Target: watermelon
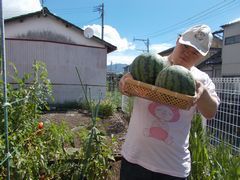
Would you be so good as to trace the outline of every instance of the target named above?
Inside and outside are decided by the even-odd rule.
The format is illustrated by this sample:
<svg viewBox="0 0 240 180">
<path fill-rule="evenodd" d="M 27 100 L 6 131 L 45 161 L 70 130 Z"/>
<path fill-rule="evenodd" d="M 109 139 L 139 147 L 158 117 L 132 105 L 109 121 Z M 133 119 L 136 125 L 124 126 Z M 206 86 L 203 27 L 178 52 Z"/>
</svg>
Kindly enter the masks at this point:
<svg viewBox="0 0 240 180">
<path fill-rule="evenodd" d="M 165 68 L 159 73 L 156 79 L 155 85 L 172 91 L 187 95 L 194 96 L 195 94 L 196 86 L 195 81 L 190 71 L 186 68 L 182 66 L 178 65 L 173 65 Z"/>
<path fill-rule="evenodd" d="M 150 84 L 154 85 L 155 83 L 156 78 L 158 74 L 163 68 L 167 66 L 166 64 L 167 64 L 160 55 L 151 53 L 143 53 L 135 58 L 130 66 L 130 72 L 134 79 L 140 81 Z"/>
</svg>

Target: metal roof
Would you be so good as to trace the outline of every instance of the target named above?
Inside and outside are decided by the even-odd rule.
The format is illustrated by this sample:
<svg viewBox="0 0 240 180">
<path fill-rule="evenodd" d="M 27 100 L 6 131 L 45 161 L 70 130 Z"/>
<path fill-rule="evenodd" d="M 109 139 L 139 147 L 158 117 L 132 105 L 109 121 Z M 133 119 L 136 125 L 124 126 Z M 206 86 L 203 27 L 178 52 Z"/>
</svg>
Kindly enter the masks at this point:
<svg viewBox="0 0 240 180">
<path fill-rule="evenodd" d="M 48 10 L 48 8 L 44 7 L 42 10 L 35 12 L 18 16 L 6 19 L 5 18 L 5 23 L 7 23 L 19 20 L 21 21 L 25 19 L 24 18 L 35 16 L 39 16 L 38 17 L 42 15 L 43 16 L 48 16 L 48 15 L 56 18 L 56 19 L 61 21 L 67 25 L 71 26 L 75 28 L 81 32 L 83 35 L 84 30 L 77 26 L 73 24 L 68 21 L 65 20 L 60 17 L 55 15 Z M 109 53 L 114 51 L 118 48 L 117 47 L 99 38 L 95 36 L 91 37 L 96 41 L 106 46 L 107 48 L 107 52 Z"/>
<path fill-rule="evenodd" d="M 224 28 L 231 25 L 238 23 L 240 23 L 240 20 L 235 20 L 237 21 L 230 22 L 221 26 L 223 28 Z"/>
</svg>

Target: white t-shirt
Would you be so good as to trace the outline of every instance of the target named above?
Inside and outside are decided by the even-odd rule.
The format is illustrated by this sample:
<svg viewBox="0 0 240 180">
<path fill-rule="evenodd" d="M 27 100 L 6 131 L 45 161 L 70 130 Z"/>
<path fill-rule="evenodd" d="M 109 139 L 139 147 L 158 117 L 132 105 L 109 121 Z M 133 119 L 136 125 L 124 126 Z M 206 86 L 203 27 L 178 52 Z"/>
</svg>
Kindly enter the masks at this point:
<svg viewBox="0 0 240 180">
<path fill-rule="evenodd" d="M 134 108 L 132 113 L 127 135 L 126 140 L 122 148 L 122 156 L 128 161 L 139 165 L 154 172 L 157 172 L 178 177 L 188 177 L 191 167 L 191 162 L 190 153 L 188 149 L 189 145 L 189 135 L 193 116 L 196 110 L 196 106 L 191 107 L 189 110 L 184 110 L 150 101 L 139 97 L 134 97 Z M 195 79 L 201 81 L 211 94 L 216 97 L 216 98 L 219 103 L 219 99 L 215 91 L 215 86 L 207 74 L 194 67 L 190 70 Z"/>
</svg>

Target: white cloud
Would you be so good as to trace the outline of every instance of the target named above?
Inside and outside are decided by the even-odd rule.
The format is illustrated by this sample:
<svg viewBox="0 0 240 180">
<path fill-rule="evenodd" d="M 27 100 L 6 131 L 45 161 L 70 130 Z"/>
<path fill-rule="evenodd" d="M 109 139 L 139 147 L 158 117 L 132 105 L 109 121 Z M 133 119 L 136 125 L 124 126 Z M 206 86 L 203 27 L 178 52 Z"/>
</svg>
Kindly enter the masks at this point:
<svg viewBox="0 0 240 180">
<path fill-rule="evenodd" d="M 39 0 L 3 0 L 2 5 L 3 3 L 3 8 L 4 18 L 9 18 L 15 16 L 17 16 L 28 13 L 38 11 L 41 9 L 41 5 Z"/>
<path fill-rule="evenodd" d="M 104 40 L 116 46 L 118 50 L 108 54 L 107 59 L 107 63 L 108 65 L 112 63 L 113 64 L 119 63 L 124 64 L 131 64 L 131 63 L 137 55 L 142 52 L 136 51 L 135 45 L 130 42 L 125 38 L 121 38 L 117 30 L 109 25 L 105 25 L 104 28 Z M 170 44 L 152 44 L 150 47 L 150 51 L 154 53 L 158 53 L 171 47 L 173 46 Z M 83 29 L 87 28 L 88 27 L 92 28 L 94 32 L 94 35 L 100 38 L 101 38 L 101 26 L 99 25 L 94 24 L 92 25 L 88 25 L 83 27 Z"/>
<path fill-rule="evenodd" d="M 118 63 L 125 64 L 131 64 L 131 63 L 136 56 L 128 53 L 130 50 L 130 52 L 135 50 L 135 45 L 127 40 L 127 38 L 122 38 L 118 32 L 114 27 L 108 25 L 104 25 L 104 39 L 105 41 L 114 45 L 117 47 L 117 50 L 107 55 L 107 64 L 110 65 L 111 63 L 114 64 Z M 94 35 L 100 38 L 101 38 L 101 26 L 99 25 L 94 24 L 92 25 L 88 25 L 83 27 L 83 29 L 87 28 L 88 27 L 92 28 L 94 32 Z"/>
<path fill-rule="evenodd" d="M 172 44 L 168 44 L 164 43 L 162 44 L 152 44 L 150 47 L 151 52 L 156 53 L 158 53 L 165 50 L 170 48 L 174 46 Z"/>
<path fill-rule="evenodd" d="M 111 26 L 107 25 L 104 25 L 104 39 L 105 41 L 110 43 L 116 46 L 118 52 L 122 52 L 126 50 L 133 49 L 131 50 L 135 49 L 135 46 L 125 38 L 121 38 L 117 30 Z M 87 28 L 88 27 L 92 28 L 94 32 L 94 35 L 100 38 L 101 38 L 101 26 L 99 25 L 94 24 L 92 25 L 84 26 L 83 29 Z"/>
<path fill-rule="evenodd" d="M 129 55 L 121 53 L 122 54 L 110 53 L 112 54 L 108 54 L 107 59 L 107 65 L 112 64 L 110 63 L 114 64 L 118 63 L 125 64 L 131 64 L 134 59 L 137 56 L 135 55 Z"/>
<path fill-rule="evenodd" d="M 119 63 L 124 64 L 128 64 L 128 65 L 132 63 L 132 62 L 138 55 L 142 53 L 143 52 L 137 51 L 131 51 L 131 50 L 127 52 L 113 52 L 109 54 L 108 53 L 107 60 L 107 64 L 110 65 L 111 63 L 114 64 Z M 165 50 L 170 48 L 174 46 L 171 44 L 154 44 L 150 46 L 150 52 L 154 53 L 158 53 Z"/>
</svg>

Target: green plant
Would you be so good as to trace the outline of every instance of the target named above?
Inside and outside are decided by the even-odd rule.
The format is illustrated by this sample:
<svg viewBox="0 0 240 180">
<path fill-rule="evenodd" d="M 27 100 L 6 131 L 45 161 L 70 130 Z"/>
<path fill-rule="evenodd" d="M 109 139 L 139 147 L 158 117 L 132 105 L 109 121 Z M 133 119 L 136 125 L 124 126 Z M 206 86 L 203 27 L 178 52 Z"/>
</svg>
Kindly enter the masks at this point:
<svg viewBox="0 0 240 180">
<path fill-rule="evenodd" d="M 192 162 L 192 168 L 191 173 L 189 179 L 198 180 L 206 179 L 207 180 L 217 180 L 221 179 L 232 180 L 238 180 L 240 176 L 240 159 L 239 154 L 233 154 L 232 149 L 226 142 L 223 138 L 220 144 L 213 146 L 210 142 L 209 133 L 204 131 L 202 127 L 202 121 L 201 117 L 198 113 L 194 118 L 193 122 L 190 135 L 190 147 Z"/>
<path fill-rule="evenodd" d="M 8 84 L 8 99 L 11 105 L 8 110 L 9 134 L 9 142 L 11 157 L 11 177 L 22 179 L 35 179 L 43 175 L 47 177 L 53 177 L 61 173 L 55 170 L 49 162 L 64 158 L 67 156 L 63 147 L 67 143 L 71 143 L 71 131 L 64 125 L 57 125 L 44 123 L 44 128 L 39 129 L 38 126 L 40 115 L 44 109 L 48 109 L 47 99 L 51 97 L 51 92 L 52 90 L 45 64 L 37 60 L 33 65 L 33 73 L 25 74 L 19 79 L 17 70 L 13 64 L 12 66 L 14 70 L 12 74 L 8 75 L 18 84 L 16 85 Z M 4 120 L 2 107 L 0 113 L 1 118 L 0 125 L 0 159 L 1 161 L 6 157 L 5 152 L 4 140 L 5 136 L 3 126 Z M 0 177 L 6 177 L 6 169 L 3 163 L 0 167 Z M 0 82 L 1 85 L 0 98 L 3 99 L 2 89 L 4 85 Z M 2 106 L 2 100 L 0 105 Z"/>
<path fill-rule="evenodd" d="M 90 111 L 91 110 L 91 106 L 88 105 L 90 104 L 86 101 L 82 101 L 81 103 L 80 101 L 79 108 L 83 110 L 87 110 Z"/>
<path fill-rule="evenodd" d="M 121 97 L 124 98 L 125 103 L 124 103 L 123 107 L 123 111 L 124 111 L 126 115 L 126 119 L 129 121 L 130 121 L 131 115 L 133 109 L 134 97 L 130 97 L 124 96 L 126 97 Z"/>
<path fill-rule="evenodd" d="M 117 108 L 121 107 L 121 98 L 122 94 L 117 90 L 115 91 L 111 91 L 106 93 L 106 99 L 109 99 L 112 103 L 115 108 Z"/>
<path fill-rule="evenodd" d="M 111 93 L 113 96 L 108 93 L 108 94 L 105 99 L 103 99 L 99 104 L 97 117 L 98 116 L 102 118 L 106 118 L 113 115 L 117 108 L 119 104 L 119 100 L 116 98 L 120 98 L 116 95 L 114 95 L 116 93 Z M 89 101 L 84 101 L 80 103 L 79 107 L 83 110 L 88 110 L 86 111 L 93 112 L 94 113 L 96 109 L 96 102 L 92 100 L 87 100 Z"/>
<path fill-rule="evenodd" d="M 92 99 L 87 97 L 87 94 L 84 88 L 83 89 L 83 93 L 84 91 L 85 98 L 87 105 L 90 109 L 91 113 L 91 126 L 86 138 L 83 143 L 83 145 L 81 149 L 80 154 L 83 159 L 82 160 L 78 171 L 74 173 L 74 176 L 83 179 L 85 178 L 91 180 L 95 180 L 96 178 L 100 180 L 102 179 L 106 179 L 108 175 L 110 167 L 110 160 L 114 162 L 113 152 L 110 146 L 106 144 L 107 140 L 106 139 L 106 135 L 102 132 L 96 127 L 96 123 L 99 118 L 98 119 L 99 114 L 99 110 L 101 106 L 100 103 L 101 105 L 100 97 L 98 102 L 94 102 Z M 111 109 L 112 107 L 111 103 L 107 102 L 102 107 L 102 109 Z M 81 85 L 83 86 L 81 78 L 77 68 L 76 69 Z"/>
<path fill-rule="evenodd" d="M 26 179 L 81 179 L 85 178 L 90 179 L 106 179 L 109 173 L 111 162 L 114 161 L 112 145 L 113 141 L 102 132 L 97 129 L 96 124 L 99 118 L 100 101 L 96 102 L 86 99 L 88 106 L 91 111 L 91 124 L 88 128 L 81 129 L 81 142 L 82 146 L 79 150 L 72 153 L 68 152 L 66 147 L 74 147 L 73 138 L 73 133 L 64 123 L 60 124 L 51 123 L 40 118 L 43 110 L 48 109 L 48 104 L 47 99 L 51 97 L 51 84 L 47 77 L 47 73 L 46 66 L 42 62 L 36 61 L 33 67 L 33 73 L 24 74 L 22 78 L 18 77 L 17 69 L 13 65 L 14 73 L 11 77 L 17 82 L 17 85 L 8 84 L 8 98 L 11 105 L 8 110 L 9 114 L 9 138 L 11 158 L 10 160 L 11 170 L 11 178 Z M 2 109 L 0 109 L 1 120 L 0 123 L 0 178 L 6 178 L 7 170 L 4 163 L 6 158 L 4 141 L 5 137 L 3 126 L 4 122 L 3 116 L 4 114 Z M 103 102 L 103 111 L 111 111 L 113 106 L 109 101 Z M 0 92 L 0 98 L 3 99 L 3 91 Z M 43 122 L 44 126 L 39 126 L 39 122 Z M 0 82 L 0 88 L 2 89 L 2 82 Z M 0 105 L 2 106 L 2 100 Z"/>
<path fill-rule="evenodd" d="M 38 118 L 40 114 L 43 109 L 48 109 L 48 105 L 47 100 L 48 98 L 52 98 L 52 89 L 50 81 L 47 77 L 48 75 L 45 64 L 39 61 L 35 61 L 37 62 L 33 66 L 33 73 L 24 74 L 22 78 L 18 78 L 18 72 L 13 64 L 12 65 L 14 70 L 13 75 L 8 75 L 15 81 L 16 85 L 9 84 L 7 85 L 8 91 L 8 101 L 12 104 L 9 109 L 9 131 L 10 135 L 13 131 L 16 131 L 23 128 L 25 124 Z M 4 121 L 3 116 L 3 110 L 1 107 L 0 112 L 1 117 L 0 132 L 1 135 L 4 131 L 3 126 Z M 1 80 L 0 93 L 0 98 L 3 99 L 3 83 Z M 1 106 L 3 105 L 1 100 L 0 105 Z"/>
<path fill-rule="evenodd" d="M 112 116 L 115 111 L 115 109 L 116 109 L 114 104 L 113 103 L 110 99 L 106 99 L 102 101 L 101 101 L 99 105 L 98 114 L 99 117 L 107 117 Z"/>
<path fill-rule="evenodd" d="M 15 148 L 15 154 L 12 159 L 13 177 L 22 177 L 19 179 L 28 179 L 35 178 L 43 174 L 47 177 L 57 177 L 62 172 L 53 171 L 53 167 L 60 164 L 50 164 L 50 162 L 55 162 L 59 160 L 59 159 L 63 159 L 67 157 L 64 148 L 64 144 L 71 141 L 72 137 L 70 131 L 65 124 L 57 125 L 52 123 L 45 125 L 44 129 L 38 130 L 35 131 L 24 138 L 21 137 L 19 145 L 15 145 L 14 150 Z"/>
<path fill-rule="evenodd" d="M 208 141 L 207 137 L 204 132 L 202 126 L 202 120 L 200 115 L 196 115 L 193 120 L 193 121 L 190 133 L 190 146 L 189 148 L 191 153 L 192 165 L 191 175 L 190 177 L 195 180 L 196 178 L 196 180 L 203 177 L 203 179 L 208 177 L 210 168 L 209 160 L 208 147 Z"/>
<path fill-rule="evenodd" d="M 110 170 L 111 161 L 114 161 L 114 158 L 110 144 L 107 141 L 105 134 L 104 134 L 95 127 L 92 127 L 87 135 L 85 140 L 84 141 L 81 152 L 83 158 L 80 171 L 79 172 L 81 177 L 84 177 L 91 180 L 100 179 L 105 180 L 108 174 L 109 174 Z"/>
</svg>

